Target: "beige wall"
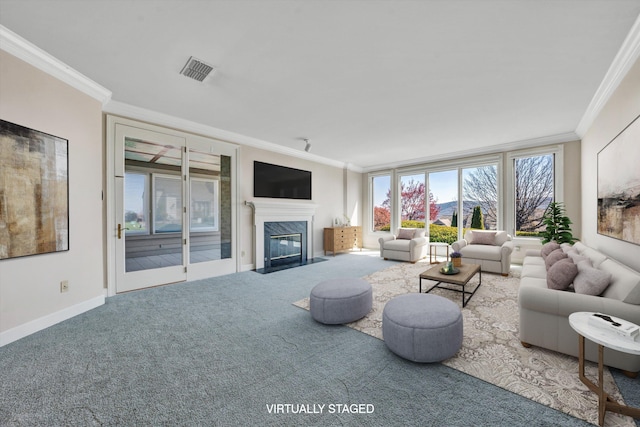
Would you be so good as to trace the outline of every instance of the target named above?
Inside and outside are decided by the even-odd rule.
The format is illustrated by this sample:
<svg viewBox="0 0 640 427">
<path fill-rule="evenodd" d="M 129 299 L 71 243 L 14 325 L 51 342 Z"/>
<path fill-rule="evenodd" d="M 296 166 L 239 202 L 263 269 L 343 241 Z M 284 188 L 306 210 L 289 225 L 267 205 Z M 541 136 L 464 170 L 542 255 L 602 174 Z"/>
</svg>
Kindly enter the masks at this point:
<svg viewBox="0 0 640 427">
<path fill-rule="evenodd" d="M 27 323 L 104 297 L 103 240 L 102 228 L 103 220 L 103 163 L 102 114 L 101 103 L 5 52 L 0 50 L 0 117 L 4 120 L 64 138 L 69 140 L 69 177 L 70 233 L 69 251 L 0 261 L 0 334 Z M 69 280 L 69 292 L 60 293 L 61 280 Z"/>
<path fill-rule="evenodd" d="M 638 60 L 622 81 L 584 136 L 582 142 L 582 234 L 584 243 L 595 248 L 640 272 L 640 246 L 598 234 L 597 229 L 597 154 L 617 135 L 640 114 L 640 60 Z"/>
<path fill-rule="evenodd" d="M 245 205 L 245 201 L 253 201 L 253 164 L 254 160 L 300 169 L 312 171 L 312 202 L 300 201 L 319 205 L 314 220 L 313 240 L 314 244 L 314 256 L 321 256 L 323 248 L 323 227 L 330 227 L 335 217 L 342 217 L 344 210 L 343 206 L 345 186 L 343 175 L 343 169 L 325 165 L 281 154 L 246 146 L 242 146 L 239 151 L 239 197 L 238 201 L 240 214 L 240 251 L 242 270 L 249 269 L 254 264 L 253 233 L 253 213 L 251 208 Z"/>
</svg>

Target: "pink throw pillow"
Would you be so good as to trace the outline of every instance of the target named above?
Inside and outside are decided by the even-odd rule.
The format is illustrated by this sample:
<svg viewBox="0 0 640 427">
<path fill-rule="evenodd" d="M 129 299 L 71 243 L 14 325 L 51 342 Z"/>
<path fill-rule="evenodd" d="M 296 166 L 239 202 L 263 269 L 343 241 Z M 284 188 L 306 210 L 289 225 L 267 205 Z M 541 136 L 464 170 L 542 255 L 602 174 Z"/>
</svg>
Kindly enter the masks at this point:
<svg viewBox="0 0 640 427">
<path fill-rule="evenodd" d="M 472 231 L 472 239 L 471 244 L 491 245 L 495 245 L 495 238 L 496 232 L 490 232 Z"/>
<path fill-rule="evenodd" d="M 410 240 L 413 239 L 415 233 L 415 229 L 404 229 L 400 228 L 398 232 L 396 239 Z"/>
<path fill-rule="evenodd" d="M 565 254 L 560 248 L 553 251 L 546 257 L 545 262 L 546 270 L 548 271 L 551 267 L 554 264 L 562 259 L 568 258 L 567 254 Z"/>
<path fill-rule="evenodd" d="M 567 290 L 573 282 L 578 273 L 578 268 L 571 259 L 562 259 L 553 264 L 549 269 L 547 273 L 547 284 L 548 288 L 558 290 Z"/>
</svg>

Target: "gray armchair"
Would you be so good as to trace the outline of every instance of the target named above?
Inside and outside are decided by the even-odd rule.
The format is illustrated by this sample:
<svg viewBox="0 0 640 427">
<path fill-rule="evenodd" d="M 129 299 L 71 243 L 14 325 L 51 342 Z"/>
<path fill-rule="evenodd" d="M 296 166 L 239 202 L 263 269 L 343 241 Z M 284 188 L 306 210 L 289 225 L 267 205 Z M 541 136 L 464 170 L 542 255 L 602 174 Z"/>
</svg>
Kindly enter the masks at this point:
<svg viewBox="0 0 640 427">
<path fill-rule="evenodd" d="M 426 257 L 428 246 L 428 240 L 425 236 L 425 230 L 419 228 L 415 229 L 411 228 L 400 228 L 395 235 L 390 235 L 379 238 L 380 250 L 380 256 L 386 259 L 390 259 L 413 262 L 414 263 L 421 259 Z"/>
<path fill-rule="evenodd" d="M 506 277 L 509 272 L 513 247 L 512 237 L 504 231 L 472 230 L 468 230 L 465 234 L 463 239 L 453 243 L 452 246 L 453 250 L 462 254 L 463 263 L 480 264 L 483 272 L 492 272 L 501 274 Z"/>
</svg>

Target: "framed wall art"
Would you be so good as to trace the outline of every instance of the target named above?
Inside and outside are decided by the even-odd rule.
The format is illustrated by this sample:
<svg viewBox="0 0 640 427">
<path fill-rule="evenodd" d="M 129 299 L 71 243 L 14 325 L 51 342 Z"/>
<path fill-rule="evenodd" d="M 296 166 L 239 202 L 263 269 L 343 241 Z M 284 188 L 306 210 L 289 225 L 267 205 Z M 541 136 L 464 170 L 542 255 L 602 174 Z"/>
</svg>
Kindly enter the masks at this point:
<svg viewBox="0 0 640 427">
<path fill-rule="evenodd" d="M 0 260 L 69 250 L 69 198 L 68 175 L 68 140 L 2 120 L 0 120 Z"/>
<path fill-rule="evenodd" d="M 597 221 L 598 233 L 607 236 L 640 245 L 640 170 L 638 162 L 640 158 L 640 121 L 638 116 L 598 153 L 598 190 L 598 217 Z"/>
</svg>

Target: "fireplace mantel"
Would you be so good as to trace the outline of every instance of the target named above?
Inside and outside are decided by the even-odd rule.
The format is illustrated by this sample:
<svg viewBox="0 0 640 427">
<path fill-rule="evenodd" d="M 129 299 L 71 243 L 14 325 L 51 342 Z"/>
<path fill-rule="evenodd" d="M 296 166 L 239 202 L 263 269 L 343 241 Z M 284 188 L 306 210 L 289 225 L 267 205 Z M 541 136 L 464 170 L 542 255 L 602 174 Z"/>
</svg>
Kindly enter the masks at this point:
<svg viewBox="0 0 640 427">
<path fill-rule="evenodd" d="M 272 200 L 255 200 L 253 201 L 246 201 L 245 204 L 253 209 L 254 213 L 254 254 L 255 268 L 258 269 L 264 268 L 264 222 L 293 221 L 307 221 L 307 253 L 309 258 L 313 257 L 313 224 L 315 212 L 319 205 L 305 202 Z"/>
</svg>

